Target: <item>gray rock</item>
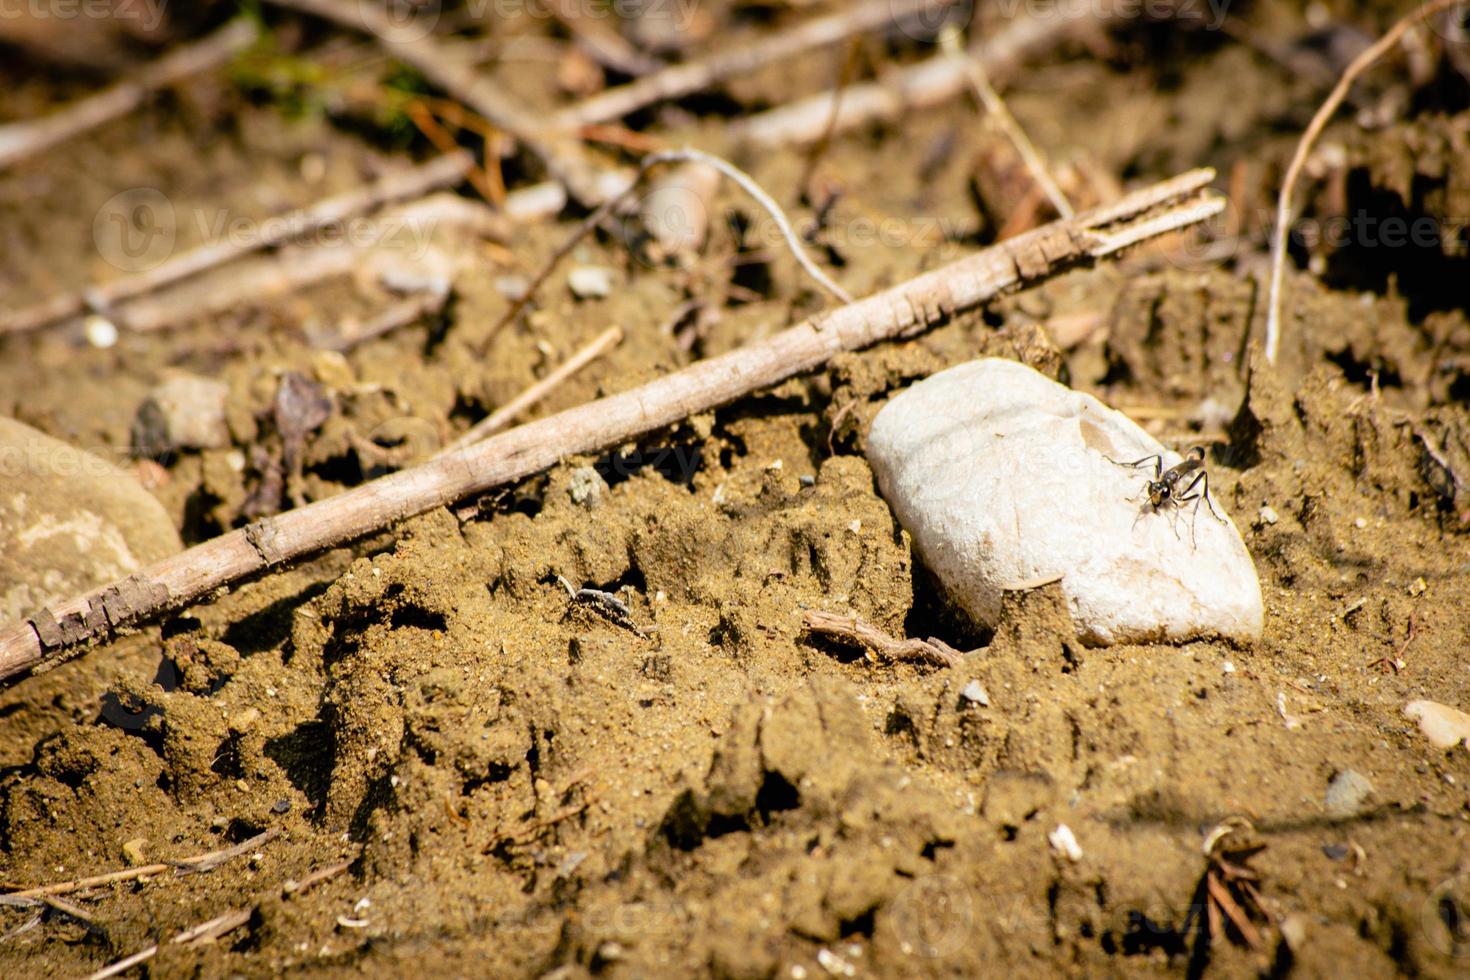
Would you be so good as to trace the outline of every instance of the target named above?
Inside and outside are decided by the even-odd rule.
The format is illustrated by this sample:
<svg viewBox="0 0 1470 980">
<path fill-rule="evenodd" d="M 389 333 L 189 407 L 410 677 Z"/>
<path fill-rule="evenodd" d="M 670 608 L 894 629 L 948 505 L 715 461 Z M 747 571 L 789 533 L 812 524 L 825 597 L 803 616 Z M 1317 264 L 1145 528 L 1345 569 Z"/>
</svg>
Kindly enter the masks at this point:
<svg viewBox="0 0 1470 980">
<path fill-rule="evenodd" d="M 230 436 L 226 418 L 226 402 L 229 392 L 228 385 L 219 380 L 178 372 L 154 387 L 139 409 L 133 425 L 133 443 L 138 449 L 151 455 L 180 450 L 217 449 L 230 445 Z"/>
<path fill-rule="evenodd" d="M 1328 816 L 1339 819 L 1348 818 L 1359 814 L 1372 794 L 1374 788 L 1368 779 L 1356 771 L 1350 769 L 1339 772 L 1329 783 L 1324 800 L 1324 806 Z"/>
<path fill-rule="evenodd" d="M 180 551 L 183 545 L 163 506 L 143 488 L 131 474 L 102 459 L 46 435 L 12 419 L 0 418 L 0 621 L 15 621 L 51 602 L 106 583 Z"/>
<path fill-rule="evenodd" d="M 1264 611 L 1253 561 L 1215 493 L 1210 496 L 1219 520 L 1205 506 L 1153 511 L 1139 495 L 1152 471 L 1118 464 L 1158 453 L 1166 468 L 1180 461 L 1127 417 L 1012 360 L 981 359 L 941 372 L 894 397 L 873 420 L 866 449 L 881 491 L 912 538 L 919 556 L 945 587 L 953 601 L 983 628 L 997 626 L 1003 591 L 1058 575 L 1079 634 L 1088 643 L 1177 641 L 1210 635 L 1251 641 L 1261 635 Z"/>
</svg>

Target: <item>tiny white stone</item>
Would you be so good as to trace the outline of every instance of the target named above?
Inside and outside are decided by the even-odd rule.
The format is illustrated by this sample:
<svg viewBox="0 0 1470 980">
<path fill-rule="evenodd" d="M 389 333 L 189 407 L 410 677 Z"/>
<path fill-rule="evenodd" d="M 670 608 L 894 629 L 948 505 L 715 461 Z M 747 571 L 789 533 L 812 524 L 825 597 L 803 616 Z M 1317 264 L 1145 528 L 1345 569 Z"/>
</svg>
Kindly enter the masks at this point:
<svg viewBox="0 0 1470 980">
<path fill-rule="evenodd" d="M 94 347 L 101 349 L 108 349 L 115 345 L 119 337 L 118 329 L 111 321 L 100 315 L 93 314 L 86 317 L 84 323 L 84 331 L 87 341 Z"/>
<path fill-rule="evenodd" d="M 1269 525 L 1273 525 L 1277 523 L 1279 519 L 1277 512 L 1269 506 L 1263 506 L 1259 512 L 1259 516 L 1262 523 Z"/>
<path fill-rule="evenodd" d="M 611 269 L 600 266 L 578 266 L 569 273 L 568 285 L 575 297 L 583 299 L 607 297 L 612 291 L 613 285 Z"/>
<path fill-rule="evenodd" d="M 1236 670 L 1236 668 L 1232 661 L 1226 660 L 1222 665 L 1222 671 L 1226 674 L 1233 674 Z"/>
<path fill-rule="evenodd" d="M 876 415 L 866 447 L 880 490 L 913 538 L 916 551 L 961 608 L 983 628 L 996 626 L 1005 585 L 1058 575 L 1083 640 L 1103 644 L 1217 636 L 1246 641 L 1258 639 L 1264 626 L 1261 593 L 1253 562 L 1216 492 L 1209 497 L 1221 521 L 1205 506 L 1155 513 L 1138 497 L 1153 468 L 1118 465 L 1160 453 L 1165 468 L 1181 461 L 1130 420 L 1088 395 L 1070 390 L 1018 362 L 984 358 L 941 372 L 896 396 Z"/>
<path fill-rule="evenodd" d="M 983 686 L 978 680 L 973 679 L 961 690 L 961 696 L 968 701 L 987 707 L 991 704 L 988 694 Z"/>
<path fill-rule="evenodd" d="M 1073 863 L 1081 860 L 1083 853 L 1072 830 L 1065 824 L 1059 824 L 1048 836 L 1048 840 L 1055 851 Z"/>
</svg>

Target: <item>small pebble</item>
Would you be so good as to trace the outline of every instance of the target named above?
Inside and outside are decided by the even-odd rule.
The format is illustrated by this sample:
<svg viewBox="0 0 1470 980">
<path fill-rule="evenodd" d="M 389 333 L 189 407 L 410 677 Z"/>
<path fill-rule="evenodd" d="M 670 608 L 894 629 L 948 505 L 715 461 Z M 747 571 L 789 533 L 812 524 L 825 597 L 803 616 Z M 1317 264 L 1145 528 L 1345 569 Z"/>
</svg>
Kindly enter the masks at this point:
<svg viewBox="0 0 1470 980">
<path fill-rule="evenodd" d="M 804 488 L 810 488 L 815 486 L 816 478 L 812 475 L 804 474 L 798 477 L 799 485 Z"/>
<path fill-rule="evenodd" d="M 494 288 L 509 300 L 516 301 L 524 297 L 529 287 L 529 282 L 525 277 L 517 275 L 503 275 L 494 280 Z"/>
<path fill-rule="evenodd" d="M 986 707 L 990 706 L 989 696 L 982 684 L 977 679 L 973 679 L 961 690 L 961 697 L 970 702 Z"/>
<path fill-rule="evenodd" d="M 1346 818 L 1358 815 L 1373 792 L 1373 786 L 1367 778 L 1349 768 L 1338 773 L 1330 782 L 1325 795 L 1324 804 L 1327 814 L 1335 818 Z"/>
<path fill-rule="evenodd" d="M 117 327 L 110 321 L 99 315 L 94 314 L 86 317 L 84 325 L 84 333 L 89 344 L 98 349 L 107 349 L 113 347 L 117 342 L 119 336 Z"/>
<path fill-rule="evenodd" d="M 1325 856 L 1331 860 L 1336 861 L 1344 860 L 1351 852 L 1349 846 L 1340 843 L 1335 844 L 1323 845 L 1322 850 Z"/>
<path fill-rule="evenodd" d="M 607 483 L 598 471 L 589 465 L 576 468 L 571 474 L 568 489 L 569 496 L 575 504 L 591 509 L 601 503 L 608 489 Z"/>
<path fill-rule="evenodd" d="M 578 266 L 571 271 L 568 280 L 569 287 L 574 296 L 580 299 L 602 298 L 610 295 L 613 287 L 612 271 L 604 266 Z"/>
<path fill-rule="evenodd" d="M 282 815 L 288 813 L 291 807 L 291 802 L 287 799 L 280 799 L 272 805 L 272 812 L 278 815 Z"/>
<path fill-rule="evenodd" d="M 1078 843 L 1072 830 L 1065 824 L 1059 824 L 1057 828 L 1048 834 L 1048 839 L 1051 845 L 1056 852 L 1072 862 L 1080 861 L 1083 856 L 1083 852 Z"/>
<path fill-rule="evenodd" d="M 1263 524 L 1274 525 L 1278 522 L 1279 517 L 1276 511 L 1272 508 L 1268 506 L 1263 506 L 1259 512 L 1260 519 Z"/>
<path fill-rule="evenodd" d="M 129 866 L 134 867 L 142 866 L 148 863 L 144 849 L 147 842 L 146 838 L 138 837 L 125 842 L 122 846 L 123 855 Z"/>
</svg>

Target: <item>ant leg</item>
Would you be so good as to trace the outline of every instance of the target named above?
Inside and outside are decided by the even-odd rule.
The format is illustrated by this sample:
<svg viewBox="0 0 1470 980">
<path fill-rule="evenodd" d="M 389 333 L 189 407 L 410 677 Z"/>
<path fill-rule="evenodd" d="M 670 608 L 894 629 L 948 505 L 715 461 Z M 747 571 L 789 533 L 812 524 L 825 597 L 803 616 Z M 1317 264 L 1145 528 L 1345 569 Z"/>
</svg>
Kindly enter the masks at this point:
<svg viewBox="0 0 1470 980">
<path fill-rule="evenodd" d="M 1185 487 L 1184 492 L 1175 499 L 1181 503 L 1196 499 L 1196 512 L 1198 507 L 1198 498 L 1203 498 L 1212 515 L 1221 524 L 1227 523 L 1215 509 L 1209 496 L 1208 475 L 1206 471 L 1200 471 L 1196 477 Z M 1196 493 L 1190 493 L 1197 485 L 1201 485 L 1201 490 Z"/>
<path fill-rule="evenodd" d="M 1138 460 L 1131 462 L 1125 462 L 1114 459 L 1104 454 L 1104 458 L 1116 465 L 1133 468 L 1137 468 L 1151 460 L 1153 461 L 1154 469 L 1154 481 L 1158 480 L 1162 471 L 1162 457 L 1157 454 L 1146 456 Z"/>
</svg>

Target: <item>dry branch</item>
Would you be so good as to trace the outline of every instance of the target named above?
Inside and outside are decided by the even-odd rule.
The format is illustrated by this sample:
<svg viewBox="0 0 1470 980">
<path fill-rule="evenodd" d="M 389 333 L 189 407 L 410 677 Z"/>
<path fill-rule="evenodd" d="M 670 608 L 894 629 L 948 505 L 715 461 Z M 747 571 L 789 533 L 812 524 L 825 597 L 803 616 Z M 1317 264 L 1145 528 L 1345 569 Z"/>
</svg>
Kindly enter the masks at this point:
<svg viewBox="0 0 1470 980">
<path fill-rule="evenodd" d="M 421 36 L 415 25 L 398 25 L 380 4 L 358 0 L 269 0 L 274 5 L 323 18 L 349 30 L 371 32 L 386 51 L 424 76 L 429 82 L 459 100 L 503 132 L 513 137 L 541 161 L 549 174 L 563 184 L 574 198 L 591 207 L 622 188 L 624 179 L 618 172 L 598 167 L 585 154 L 579 142 L 563 134 L 545 135 L 544 121 L 511 99 L 494 80 L 479 73 L 470 59 L 433 35 Z"/>
<path fill-rule="evenodd" d="M 873 122 L 893 122 L 917 110 L 937 105 L 963 94 L 971 83 L 966 68 L 950 56 L 942 54 L 912 66 L 887 72 L 878 81 L 821 93 L 736 121 L 729 129 L 732 146 L 757 149 L 801 145 L 821 139 L 825 133 L 840 134 Z M 1016 15 L 998 33 L 971 46 L 974 57 L 985 66 L 991 80 L 1000 80 L 1015 72 L 1027 60 L 1059 43 L 1075 32 L 1095 26 L 1105 15 L 1088 4 L 1061 4 L 1047 14 Z"/>
<path fill-rule="evenodd" d="M 1291 195 L 1310 151 L 1331 117 L 1346 97 L 1354 81 L 1397 43 L 1410 27 L 1455 5 L 1460 0 L 1430 0 L 1394 24 L 1380 39 L 1357 56 L 1347 67 L 1329 95 L 1314 115 L 1299 141 L 1282 182 L 1277 204 L 1276 220 L 1271 243 L 1271 271 L 1268 297 L 1265 351 L 1268 362 L 1275 364 L 1279 344 L 1281 295 L 1286 254 L 1286 241 L 1292 216 Z"/>
<path fill-rule="evenodd" d="M 854 615 L 843 615 L 808 609 L 803 616 L 803 626 L 808 632 L 836 638 L 861 646 L 887 661 L 923 663 L 941 667 L 952 667 L 958 664 L 962 654 L 937 638 L 922 639 L 916 638 L 896 639 L 872 624 Z"/>
<path fill-rule="evenodd" d="M 393 523 L 544 470 L 568 456 L 604 449 L 674 424 L 823 365 L 836 354 L 895 339 L 913 337 L 1000 294 L 1117 253 L 1140 242 L 1196 224 L 1221 212 L 1224 201 L 1205 190 L 1214 172 L 1199 169 L 1131 193 L 1116 203 L 1037 229 L 849 305 L 821 313 L 760 342 L 694 364 L 642 386 L 558 413 L 329 498 L 259 521 L 189 549 L 105 587 L 46 608 L 0 632 L 0 680 L 49 663 L 80 644 L 105 639 L 249 577 L 365 535 Z"/>
<path fill-rule="evenodd" d="M 152 93 L 218 65 L 251 44 L 256 39 L 256 28 L 248 20 L 236 20 L 199 41 L 179 48 L 141 69 L 135 76 L 46 116 L 0 126 L 0 169 L 9 166 L 21 159 L 37 154 L 64 141 L 133 111 Z"/>
<path fill-rule="evenodd" d="M 131 330 L 145 333 L 243 306 L 257 306 L 337 276 L 400 273 L 405 269 L 435 271 L 449 264 L 432 245 L 417 257 L 398 240 L 400 231 L 418 240 L 446 229 L 495 238 L 504 238 L 509 230 L 503 218 L 482 204 L 444 191 L 413 202 L 384 210 L 375 218 L 373 238 L 349 242 L 289 244 L 270 254 L 249 257 L 228 266 L 122 303 L 110 311 Z"/>
<path fill-rule="evenodd" d="M 392 202 L 414 198 L 463 179 L 474 163 L 468 153 L 456 152 L 408 169 L 392 172 L 367 185 L 282 216 L 277 220 L 262 224 L 260 234 L 240 239 L 209 242 L 170 258 L 150 270 L 126 276 L 71 294 L 64 294 L 0 317 L 0 334 L 34 330 L 93 309 L 111 314 L 119 303 L 201 273 L 258 250 L 278 245 Z"/>
<path fill-rule="evenodd" d="M 775 36 L 765 36 L 750 45 L 720 51 L 698 61 L 672 66 L 586 99 L 553 115 L 553 126 L 571 131 L 587 125 L 611 122 L 656 102 L 679 98 L 714 86 L 727 79 L 744 74 L 813 49 L 835 44 L 849 37 L 890 25 L 898 27 L 924 20 L 953 5 L 953 0 L 871 0 L 852 9 L 812 20 Z"/>
</svg>

